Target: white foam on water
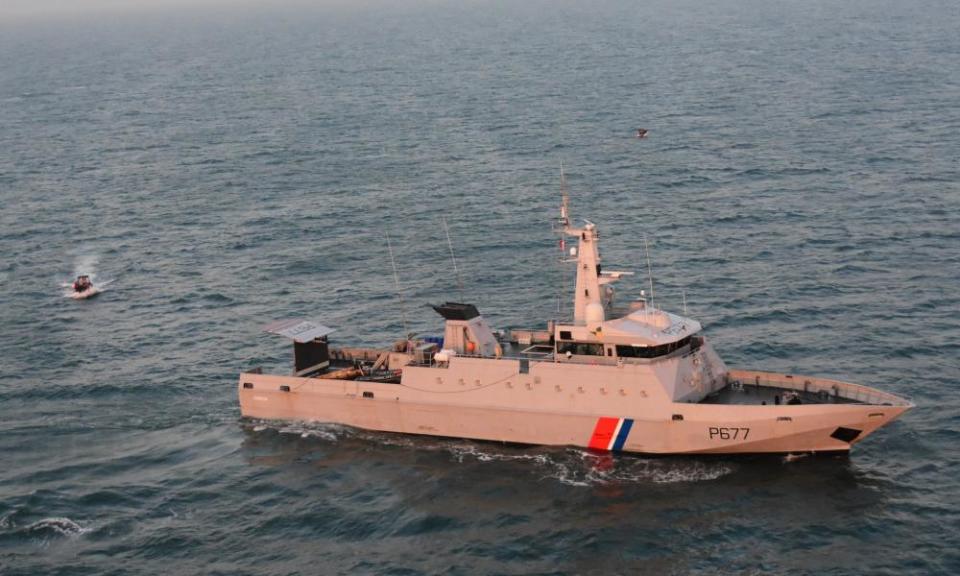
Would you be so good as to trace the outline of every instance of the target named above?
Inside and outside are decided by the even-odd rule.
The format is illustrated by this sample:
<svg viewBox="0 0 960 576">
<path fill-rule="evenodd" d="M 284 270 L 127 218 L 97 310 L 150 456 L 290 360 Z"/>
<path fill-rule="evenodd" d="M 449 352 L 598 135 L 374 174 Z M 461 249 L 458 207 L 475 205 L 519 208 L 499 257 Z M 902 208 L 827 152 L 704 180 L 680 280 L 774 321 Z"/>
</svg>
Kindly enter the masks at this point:
<svg viewBox="0 0 960 576">
<path fill-rule="evenodd" d="M 53 532 L 60 535 L 67 536 L 71 536 L 80 535 L 88 532 L 92 529 L 83 527 L 69 518 L 63 517 L 53 517 L 40 520 L 29 525 L 24 530 L 27 532 Z"/>
<path fill-rule="evenodd" d="M 570 463 L 555 462 L 556 469 L 551 477 L 565 484 L 575 486 L 590 486 L 617 483 L 651 483 L 663 484 L 712 481 L 732 473 L 735 468 L 729 463 L 663 459 L 647 459 L 630 456 L 615 456 L 605 453 L 598 453 L 577 449 L 569 449 Z"/>
<path fill-rule="evenodd" d="M 327 441 L 334 442 L 338 441 L 340 437 L 336 431 L 332 430 L 308 429 L 310 430 L 304 430 L 300 433 L 300 437 L 305 439 L 310 438 L 319 438 Z"/>
<path fill-rule="evenodd" d="M 355 429 L 339 424 L 321 423 L 256 421 L 253 429 L 256 433 L 270 428 L 281 434 L 297 435 L 302 438 L 316 438 L 330 442 L 337 442 L 347 437 L 355 438 L 383 446 L 391 446 L 420 451 L 449 453 L 456 462 L 463 463 L 470 461 L 485 463 L 512 462 L 529 463 L 534 471 L 542 471 L 540 478 L 554 480 L 566 485 L 584 487 L 616 483 L 649 483 L 664 484 L 714 481 L 733 472 L 735 468 L 733 464 L 726 462 L 660 459 L 647 459 L 630 456 L 615 456 L 610 453 L 600 453 L 577 448 L 569 448 L 565 451 L 539 452 L 534 449 L 498 450 L 487 445 L 461 440 L 448 440 L 390 434 Z"/>
<path fill-rule="evenodd" d="M 267 429 L 273 429 L 282 434 L 296 435 L 302 438 L 319 438 L 327 441 L 334 442 L 339 440 L 344 436 L 348 434 L 348 428 L 342 425 L 329 423 L 289 422 L 276 422 L 260 421 L 262 422 L 254 427 L 254 431 L 257 432 Z"/>
<path fill-rule="evenodd" d="M 808 453 L 790 453 L 783 456 L 782 461 L 785 465 L 786 464 L 806 458 L 811 455 Z"/>
<path fill-rule="evenodd" d="M 537 469 L 546 469 L 541 478 L 555 480 L 569 486 L 584 487 L 616 483 L 655 483 L 662 484 L 712 481 L 732 473 L 735 469 L 730 463 L 659 459 L 654 460 L 631 457 L 616 457 L 608 453 L 600 453 L 572 448 L 563 453 L 521 453 L 492 450 L 473 444 L 458 443 L 445 445 L 457 462 L 472 460 L 479 462 L 529 462 Z"/>
<path fill-rule="evenodd" d="M 81 275 L 86 275 L 90 276 L 91 280 L 95 280 L 97 273 L 97 267 L 99 263 L 99 256 L 95 254 L 81 254 L 76 257 L 74 263 L 74 278 Z"/>
<path fill-rule="evenodd" d="M 416 445 L 412 437 L 400 435 L 379 434 L 369 433 L 358 433 L 357 438 L 384 446 L 408 448 L 413 449 L 424 449 L 422 446 Z M 429 450 L 432 448 L 428 445 L 425 449 Z"/>
<path fill-rule="evenodd" d="M 654 471 L 649 475 L 649 479 L 656 483 L 677 483 L 713 481 L 732 473 L 735 470 L 732 466 L 720 463 L 714 464 L 684 462 L 684 466 L 661 470 Z"/>
<path fill-rule="evenodd" d="M 79 275 L 89 275 L 92 284 L 96 288 L 98 293 L 105 291 L 109 285 L 113 283 L 116 279 L 99 280 L 97 269 L 99 262 L 99 256 L 95 254 L 81 254 L 74 259 L 73 276 L 66 281 L 60 283 L 60 286 L 66 290 L 62 294 L 67 297 L 72 297 L 74 293 L 73 288 L 73 283 Z"/>
<path fill-rule="evenodd" d="M 447 445 L 446 448 L 454 457 L 457 461 L 461 463 L 470 458 L 474 459 L 481 462 L 510 461 L 528 461 L 542 465 L 548 464 L 550 460 L 548 455 L 544 454 L 526 454 L 508 453 L 482 449 L 478 445 L 458 443 L 459 444 Z"/>
</svg>

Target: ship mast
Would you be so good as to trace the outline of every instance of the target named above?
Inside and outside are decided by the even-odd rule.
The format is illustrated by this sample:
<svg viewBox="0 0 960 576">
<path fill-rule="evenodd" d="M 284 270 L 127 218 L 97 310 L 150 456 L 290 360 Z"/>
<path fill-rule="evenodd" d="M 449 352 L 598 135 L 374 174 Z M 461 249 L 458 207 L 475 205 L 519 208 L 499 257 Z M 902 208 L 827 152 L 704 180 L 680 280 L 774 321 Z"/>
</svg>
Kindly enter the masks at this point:
<svg viewBox="0 0 960 576">
<path fill-rule="evenodd" d="M 567 292 L 567 274 L 564 266 L 567 262 L 567 254 L 565 238 L 566 233 L 566 229 L 569 225 L 568 211 L 569 199 L 564 170 L 563 162 L 561 160 L 560 167 L 561 208 L 560 210 L 561 216 L 559 220 L 560 227 L 559 236 L 560 256 L 558 260 L 560 281 L 560 290 L 557 297 L 557 314 L 562 318 L 564 309 L 563 302 Z"/>
<path fill-rule="evenodd" d="M 571 255 L 575 255 L 577 269 L 574 302 L 574 325 L 586 326 L 592 331 L 597 331 L 604 322 L 606 313 L 604 299 L 606 295 L 608 305 L 612 306 L 613 290 L 609 285 L 624 276 L 633 273 L 624 271 L 601 271 L 599 249 L 599 233 L 594 223 L 586 221 L 583 227 L 574 227 L 571 223 L 569 208 L 569 195 L 562 163 L 561 166 L 561 202 L 559 223 L 561 227 L 561 249 L 565 246 L 563 236 L 578 237 L 578 244 L 575 251 L 571 248 Z"/>
<path fill-rule="evenodd" d="M 561 179 L 560 183 L 562 200 L 561 201 L 561 212 L 560 223 L 563 227 L 563 232 L 566 233 L 566 229 L 568 228 L 570 223 L 569 218 L 569 195 L 567 187 L 563 164 L 561 161 L 560 170 L 560 175 Z"/>
<path fill-rule="evenodd" d="M 559 221 L 564 235 L 578 238 L 577 254 L 577 270 L 574 303 L 574 324 L 579 325 L 599 326 L 604 321 L 604 311 L 601 299 L 600 260 L 598 245 L 599 234 L 594 224 L 588 221 L 582 228 L 572 227 L 569 215 L 569 195 L 567 189 L 565 175 L 561 166 L 561 204 Z"/>
</svg>

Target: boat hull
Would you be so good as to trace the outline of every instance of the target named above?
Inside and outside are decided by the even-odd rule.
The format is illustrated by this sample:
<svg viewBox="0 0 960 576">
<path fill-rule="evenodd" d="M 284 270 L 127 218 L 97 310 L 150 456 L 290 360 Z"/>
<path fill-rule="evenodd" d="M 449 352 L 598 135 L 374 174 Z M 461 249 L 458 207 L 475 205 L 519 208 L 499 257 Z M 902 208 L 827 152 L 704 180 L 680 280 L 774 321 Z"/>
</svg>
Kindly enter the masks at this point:
<svg viewBox="0 0 960 576">
<path fill-rule="evenodd" d="M 899 405 L 855 403 L 788 405 L 751 405 L 672 402 L 656 395 L 656 385 L 645 388 L 635 376 L 620 375 L 627 385 L 611 377 L 594 384 L 578 383 L 575 373 L 542 374 L 539 378 L 511 372 L 505 378 L 489 374 L 486 382 L 445 381 L 442 377 L 427 379 L 414 373 L 409 384 L 376 383 L 352 380 L 318 379 L 250 373 L 241 374 L 238 386 L 242 416 L 256 419 L 336 423 L 369 430 L 538 445 L 562 445 L 647 454 L 732 454 L 830 452 L 845 451 L 912 407 L 906 400 Z M 887 398 L 898 398 L 876 390 Z"/>
<path fill-rule="evenodd" d="M 95 287 L 91 287 L 86 290 L 79 292 L 74 291 L 69 294 L 69 297 L 73 299 L 78 300 L 88 299 L 96 296 L 100 294 L 101 290 Z"/>
</svg>

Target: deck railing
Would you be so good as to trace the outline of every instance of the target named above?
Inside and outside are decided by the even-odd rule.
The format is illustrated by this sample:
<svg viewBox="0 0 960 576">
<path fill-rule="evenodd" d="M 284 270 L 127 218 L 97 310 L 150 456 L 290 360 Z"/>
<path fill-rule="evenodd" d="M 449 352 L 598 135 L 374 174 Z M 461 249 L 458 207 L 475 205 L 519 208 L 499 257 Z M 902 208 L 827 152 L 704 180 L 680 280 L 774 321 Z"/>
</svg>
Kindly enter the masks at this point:
<svg viewBox="0 0 960 576">
<path fill-rule="evenodd" d="M 728 382 L 739 382 L 745 386 L 753 385 L 773 387 L 815 394 L 825 394 L 864 404 L 875 405 L 909 406 L 913 405 L 908 399 L 870 387 L 841 381 L 813 377 L 767 372 L 730 369 L 727 374 Z"/>
</svg>

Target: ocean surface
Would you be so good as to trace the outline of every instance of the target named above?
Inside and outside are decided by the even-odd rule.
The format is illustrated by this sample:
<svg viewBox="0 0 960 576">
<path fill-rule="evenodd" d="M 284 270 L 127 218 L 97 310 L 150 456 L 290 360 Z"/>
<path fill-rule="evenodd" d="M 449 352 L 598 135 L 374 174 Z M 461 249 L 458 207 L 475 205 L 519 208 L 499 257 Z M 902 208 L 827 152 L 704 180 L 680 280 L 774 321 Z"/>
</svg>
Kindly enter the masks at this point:
<svg viewBox="0 0 960 576">
<path fill-rule="evenodd" d="M 954 0 L 785 2 L 768 0 L 300 2 L 286 1 L 270 7 L 210 6 L 0 16 L 0 575 L 251 574 L 960 574 L 960 8 Z M 436 335 L 442 322 L 425 304 L 460 297 L 442 224 L 448 222 L 465 293 L 497 328 L 543 326 L 571 296 L 551 225 L 558 212 L 560 162 L 568 175 L 573 214 L 599 224 L 605 265 L 639 272 L 620 287 L 624 299 L 647 287 L 644 236 L 649 242 L 657 305 L 698 318 L 728 365 L 840 378 L 910 396 L 918 407 L 839 458 L 653 458 L 380 434 L 332 426 L 243 421 L 236 397 L 237 374 L 248 367 L 289 370 L 289 343 L 260 331 L 270 319 L 306 315 L 337 328 L 336 342 L 385 346 L 405 330 L 385 239 L 392 239 L 409 329 Z M 62 285 L 81 272 L 112 283 L 94 300 L 65 299 Z"/>
</svg>

